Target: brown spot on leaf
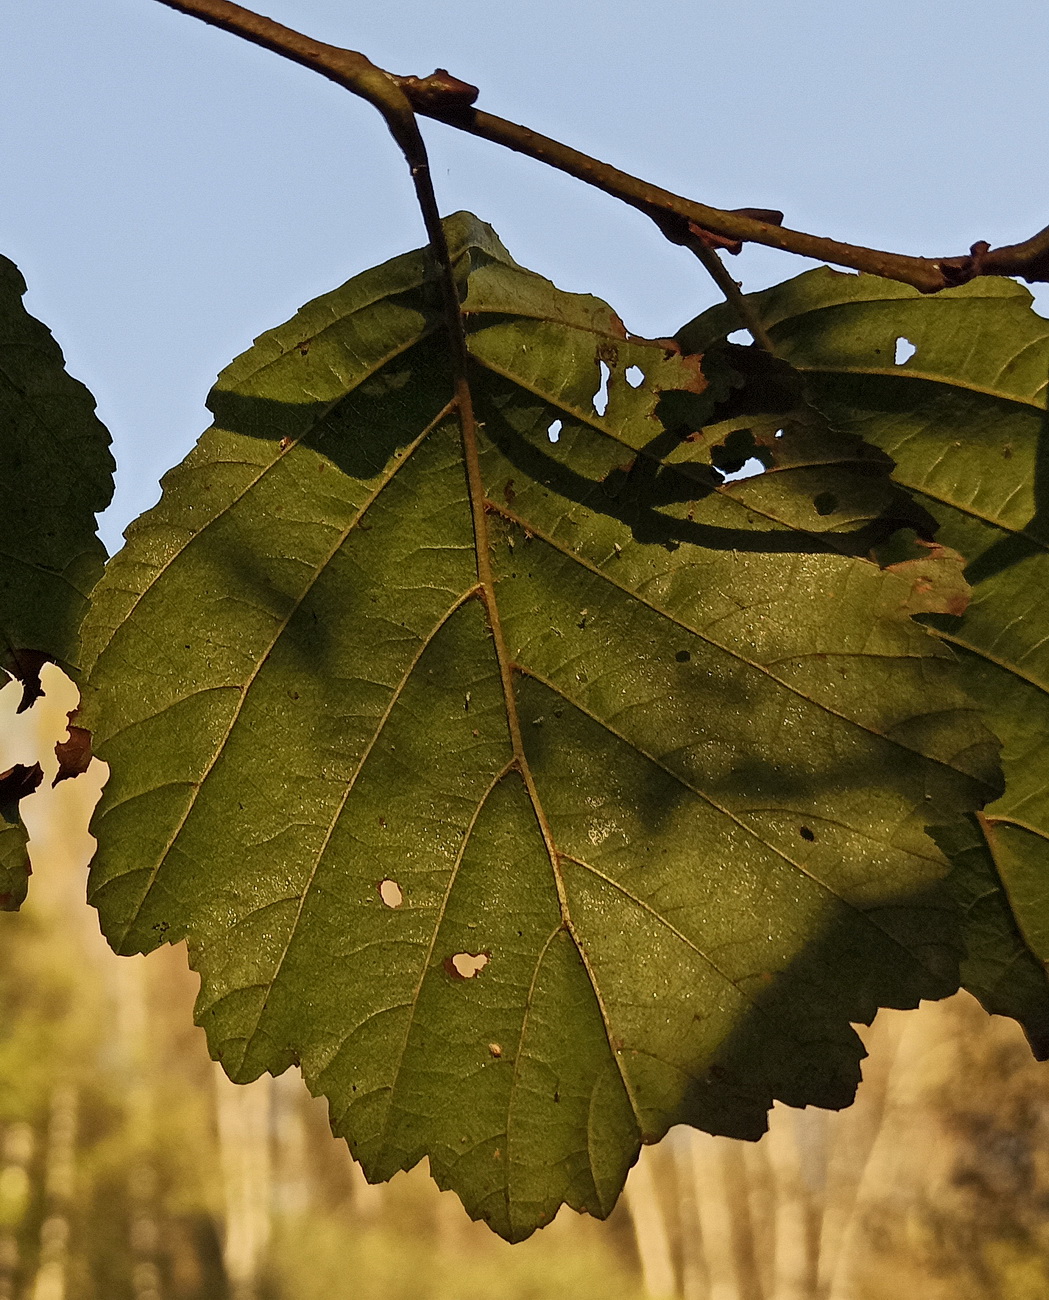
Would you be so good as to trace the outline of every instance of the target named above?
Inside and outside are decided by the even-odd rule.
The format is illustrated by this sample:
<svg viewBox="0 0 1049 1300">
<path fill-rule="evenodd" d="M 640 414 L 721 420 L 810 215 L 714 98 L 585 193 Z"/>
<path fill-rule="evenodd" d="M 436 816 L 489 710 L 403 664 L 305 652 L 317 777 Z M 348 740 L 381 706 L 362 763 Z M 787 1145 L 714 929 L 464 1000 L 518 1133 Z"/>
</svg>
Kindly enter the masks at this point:
<svg viewBox="0 0 1049 1300">
<path fill-rule="evenodd" d="M 488 1049 L 492 1057 L 498 1059 L 502 1057 L 503 1049 L 499 1043 L 492 1042 L 488 1044 Z"/>
<path fill-rule="evenodd" d="M 960 616 L 966 612 L 972 592 L 964 577 L 965 558 L 952 548 L 918 538 L 915 543 L 926 553 L 888 566 L 886 570 L 911 580 L 910 594 L 902 601 L 902 608 L 909 614 L 936 613 Z"/>
</svg>

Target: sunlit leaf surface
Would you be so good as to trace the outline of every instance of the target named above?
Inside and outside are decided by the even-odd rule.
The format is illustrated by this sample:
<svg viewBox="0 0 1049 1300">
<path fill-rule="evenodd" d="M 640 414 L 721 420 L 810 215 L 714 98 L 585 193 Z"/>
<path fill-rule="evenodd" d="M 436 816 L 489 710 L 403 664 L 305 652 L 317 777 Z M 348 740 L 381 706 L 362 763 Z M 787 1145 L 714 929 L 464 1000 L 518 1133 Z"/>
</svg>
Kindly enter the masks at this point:
<svg viewBox="0 0 1049 1300">
<path fill-rule="evenodd" d="M 400 257 L 312 303 L 228 368 L 209 400 L 216 419 L 109 568 L 85 630 L 92 685 L 87 719 L 113 772 L 95 828 L 100 845 L 89 888 L 112 944 L 128 953 L 187 937 L 202 983 L 198 1013 L 227 1072 L 240 1081 L 298 1062 L 373 1180 L 428 1157 L 435 1177 L 507 1238 L 524 1237 L 565 1203 L 606 1215 L 639 1148 L 681 1120 L 738 1136 L 759 1134 L 771 1099 L 839 1106 L 851 1100 L 862 1050 L 849 1022 L 950 992 L 957 980 L 956 917 L 939 884 L 945 862 L 924 829 L 979 806 L 994 779 L 994 745 L 959 686 L 953 654 L 909 617 L 914 608 L 949 608 L 958 582 L 938 588 L 921 561 L 882 571 L 866 553 L 915 510 L 888 478 L 886 457 L 857 438 L 835 435 L 801 401 L 788 371 L 726 349 L 703 364 L 671 343 L 630 338 L 604 303 L 565 293 L 515 265 L 487 227 L 463 214 L 449 223 L 470 338 L 484 501 L 472 501 L 436 291 L 422 253 Z M 758 477 L 725 482 L 742 455 L 768 467 Z"/>
</svg>

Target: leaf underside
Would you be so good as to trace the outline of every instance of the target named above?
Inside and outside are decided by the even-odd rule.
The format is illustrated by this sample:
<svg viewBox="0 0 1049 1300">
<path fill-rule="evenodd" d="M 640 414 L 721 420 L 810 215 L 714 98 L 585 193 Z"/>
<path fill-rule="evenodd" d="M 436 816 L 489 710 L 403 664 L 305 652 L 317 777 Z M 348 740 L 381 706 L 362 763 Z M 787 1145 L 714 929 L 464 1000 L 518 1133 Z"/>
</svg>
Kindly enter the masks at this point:
<svg viewBox="0 0 1049 1300">
<path fill-rule="evenodd" d="M 922 580 L 906 564 L 887 572 L 865 557 L 872 543 L 916 515 L 874 447 L 834 432 L 792 392 L 787 371 L 725 349 L 700 364 L 670 343 L 631 338 L 604 303 L 563 292 L 513 262 L 488 227 L 463 213 L 448 222 L 469 337 L 485 503 L 476 533 L 437 293 L 423 253 L 409 254 L 352 280 L 261 339 L 223 374 L 209 401 L 216 420 L 106 571 L 85 628 L 87 723 L 113 773 L 93 829 L 100 844 L 89 887 L 110 943 L 128 953 L 188 937 L 211 1049 L 237 1081 L 298 1063 L 373 1181 L 428 1157 L 434 1177 L 504 1236 L 517 1240 L 551 1219 L 561 1203 L 607 1215 L 640 1146 L 679 1122 L 754 1138 L 773 1098 L 838 1107 L 851 1100 L 863 1051 L 850 1023 L 957 987 L 955 913 L 940 884 L 945 862 L 923 828 L 952 822 L 987 798 L 996 748 L 958 685 L 954 655 L 909 617 Z M 769 469 L 756 479 L 726 482 L 724 472 L 755 450 Z"/>
<path fill-rule="evenodd" d="M 971 693 L 1002 740 L 1006 792 L 980 816 L 937 834 L 956 866 L 952 884 L 966 915 L 967 958 L 963 966 L 964 983 L 988 1009 L 1020 1020 L 1038 1057 L 1049 1057 L 1049 780 L 1049 602 L 1049 482 L 1046 478 L 1049 323 L 1032 309 L 1030 293 L 1012 280 L 985 278 L 931 297 L 875 277 L 843 275 L 823 268 L 753 297 L 780 354 L 805 375 L 807 395 L 837 427 L 881 447 L 897 463 L 894 475 L 938 521 L 937 539 L 964 554 L 973 597 L 964 617 L 934 619 L 940 634 L 959 654 Z M 703 345 L 734 326 L 710 312 L 682 332 L 693 345 Z"/>
</svg>

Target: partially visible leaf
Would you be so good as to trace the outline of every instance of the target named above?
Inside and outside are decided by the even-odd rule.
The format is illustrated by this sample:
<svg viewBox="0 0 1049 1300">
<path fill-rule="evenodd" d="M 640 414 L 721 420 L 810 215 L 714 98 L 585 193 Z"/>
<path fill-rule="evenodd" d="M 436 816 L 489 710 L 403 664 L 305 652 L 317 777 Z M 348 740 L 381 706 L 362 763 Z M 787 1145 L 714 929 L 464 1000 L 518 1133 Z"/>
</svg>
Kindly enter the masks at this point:
<svg viewBox="0 0 1049 1300">
<path fill-rule="evenodd" d="M 39 689 L 39 666 L 48 658 L 68 667 L 89 593 L 102 570 L 106 554 L 95 530 L 95 516 L 111 498 L 113 465 L 107 432 L 94 413 L 94 402 L 85 388 L 66 373 L 61 352 L 46 328 L 26 313 L 21 301 L 26 285 L 14 264 L 0 256 L 0 665 L 26 683 L 25 708 Z"/>
<path fill-rule="evenodd" d="M 55 752 L 59 767 L 52 784 L 57 785 L 64 780 L 71 779 L 86 772 L 92 760 L 92 734 L 84 728 L 74 724 L 73 719 L 78 714 L 75 710 L 69 714 L 69 724 L 65 739 L 57 742 L 55 746 Z"/>
<path fill-rule="evenodd" d="M 129 953 L 186 937 L 202 982 L 198 1011 L 213 1051 L 239 1081 L 298 1062 L 373 1180 L 428 1157 L 434 1177 L 508 1238 L 524 1237 L 565 1203 L 606 1215 L 639 1148 L 679 1121 L 756 1137 L 773 1098 L 840 1107 L 852 1098 L 863 1050 L 850 1023 L 957 987 L 955 916 L 938 883 L 946 864 L 924 830 L 979 805 L 995 781 L 994 745 L 957 686 L 954 656 L 910 618 L 917 578 L 880 569 L 865 552 L 904 521 L 921 523 L 876 450 L 836 435 L 801 405 L 785 368 L 724 352 L 705 364 L 668 342 L 631 338 L 604 303 L 563 292 L 515 264 L 488 228 L 465 214 L 447 224 L 464 301 L 479 418 L 476 456 L 456 417 L 439 304 L 426 256 L 416 252 L 358 277 L 262 338 L 224 373 L 209 402 L 217 419 L 106 571 L 84 629 L 91 674 L 84 715 L 110 768 L 89 891 L 113 946 Z M 748 436 L 768 470 L 733 483 L 724 476 Z"/>
<path fill-rule="evenodd" d="M 970 689 L 1003 741 L 1007 792 L 976 822 L 939 835 L 959 865 L 954 882 L 970 919 L 965 983 L 990 1010 L 1017 1017 L 1040 1057 L 1049 1052 L 1049 766 L 1045 751 L 1049 720 L 1049 498 L 1046 396 L 1049 379 L 1049 322 L 1032 311 L 1030 293 L 1013 281 L 979 278 L 964 287 L 929 297 L 876 277 L 842 275 L 823 268 L 752 297 L 781 355 L 805 375 L 808 395 L 838 429 L 878 445 L 896 461 L 895 478 L 915 493 L 939 523 L 936 538 L 966 555 L 973 594 L 965 618 L 937 621 L 941 633 L 962 658 Z M 736 325 L 720 308 L 699 318 L 682 333 L 690 346 L 704 346 Z"/>
<path fill-rule="evenodd" d="M 0 911 L 17 911 L 26 897 L 31 870 L 27 846 L 27 831 L 19 820 L 10 821 L 0 815 Z"/>
<path fill-rule="evenodd" d="M 31 766 L 18 764 L 0 774 L 0 911 L 17 911 L 25 898 L 31 871 L 27 847 L 27 832 L 19 817 L 18 807 L 21 799 L 33 793 L 42 782 L 43 772 L 38 763 Z"/>
</svg>

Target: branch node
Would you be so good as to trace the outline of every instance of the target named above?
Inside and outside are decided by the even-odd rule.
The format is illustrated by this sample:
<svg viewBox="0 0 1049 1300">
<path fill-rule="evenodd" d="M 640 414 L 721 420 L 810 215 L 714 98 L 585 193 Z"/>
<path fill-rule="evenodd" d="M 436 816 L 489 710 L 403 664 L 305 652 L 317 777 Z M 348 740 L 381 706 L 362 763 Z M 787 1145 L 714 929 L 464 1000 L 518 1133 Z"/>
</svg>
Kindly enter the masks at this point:
<svg viewBox="0 0 1049 1300">
<path fill-rule="evenodd" d="M 946 287 L 956 287 L 967 283 L 973 279 L 986 273 L 985 268 L 986 259 L 991 247 L 988 241 L 980 240 L 971 245 L 969 255 L 942 259 L 937 263 L 944 279 Z"/>
<path fill-rule="evenodd" d="M 471 107 L 479 96 L 479 88 L 458 78 L 443 68 L 438 68 L 431 75 L 421 78 L 413 76 L 396 77 L 395 79 L 416 112 L 443 117 L 453 116 Z"/>
</svg>

